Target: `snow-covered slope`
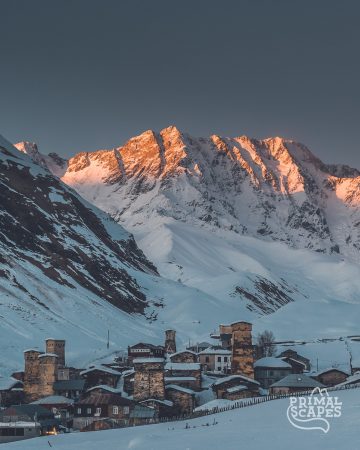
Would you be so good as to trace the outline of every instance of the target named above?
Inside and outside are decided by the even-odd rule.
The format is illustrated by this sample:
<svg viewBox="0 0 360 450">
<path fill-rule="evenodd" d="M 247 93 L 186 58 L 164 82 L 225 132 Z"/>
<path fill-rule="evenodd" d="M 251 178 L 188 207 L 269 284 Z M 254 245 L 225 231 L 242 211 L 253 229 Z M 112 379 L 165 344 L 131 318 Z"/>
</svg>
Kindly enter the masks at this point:
<svg viewBox="0 0 360 450">
<path fill-rule="evenodd" d="M 289 399 L 276 400 L 253 406 L 229 411 L 186 421 L 174 422 L 115 430 L 85 433 L 76 433 L 29 440 L 8 445 L 9 449 L 20 450 L 44 450 L 49 448 L 49 443 L 58 450 L 95 450 L 102 448 L 109 450 L 125 449 L 162 450 L 182 450 L 186 449 L 201 450 L 205 448 L 209 450 L 236 450 L 243 448 L 254 450 L 282 450 L 290 448 L 294 450 L 312 449 L 321 450 L 335 449 L 350 450 L 357 448 L 359 440 L 359 434 L 358 430 L 360 407 L 360 389 L 345 391 L 338 391 L 334 393 L 342 404 L 342 415 L 338 418 L 329 419 L 330 429 L 327 434 L 320 430 L 300 430 L 293 427 L 287 419 L 287 409 L 289 405 Z"/>
<path fill-rule="evenodd" d="M 106 214 L 88 203 L 39 164 L 34 164 L 28 156 L 21 153 L 1 137 L 0 144 L 0 278 L 0 373 L 22 368 L 22 350 L 31 346 L 43 346 L 43 340 L 49 335 L 67 340 L 69 362 L 79 365 L 120 349 L 139 339 L 144 339 L 162 342 L 164 329 L 170 326 L 176 326 L 182 339 L 194 338 L 199 335 L 206 336 L 209 324 L 215 325 L 215 318 L 221 310 L 212 297 L 176 282 L 159 277 L 156 269 L 137 246 L 132 236 Z M 111 344 L 110 351 L 106 349 L 107 329 L 110 330 Z M 207 311 L 202 315 L 205 323 L 199 323 L 199 313 L 202 309 Z"/>
</svg>

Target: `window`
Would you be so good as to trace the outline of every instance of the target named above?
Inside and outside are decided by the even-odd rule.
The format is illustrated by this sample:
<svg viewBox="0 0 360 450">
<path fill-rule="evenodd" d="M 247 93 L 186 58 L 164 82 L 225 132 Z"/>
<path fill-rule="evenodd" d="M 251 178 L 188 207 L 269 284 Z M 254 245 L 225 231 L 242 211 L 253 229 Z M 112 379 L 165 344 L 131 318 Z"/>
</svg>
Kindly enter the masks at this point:
<svg viewBox="0 0 360 450">
<path fill-rule="evenodd" d="M 225 356 L 224 358 L 224 362 L 227 362 L 228 361 L 228 357 Z"/>
<path fill-rule="evenodd" d="M 101 414 L 101 408 L 96 408 L 96 413 L 94 414 L 99 415 Z"/>
<path fill-rule="evenodd" d="M 87 414 L 91 414 L 92 411 L 91 408 L 87 408 Z"/>
<path fill-rule="evenodd" d="M 81 408 L 77 408 L 77 414 L 81 414 L 82 411 Z"/>
<path fill-rule="evenodd" d="M 112 412 L 114 415 L 118 415 L 119 414 L 119 410 L 118 406 L 113 406 L 112 411 Z"/>
<path fill-rule="evenodd" d="M 219 355 L 217 358 L 218 363 L 219 362 L 221 362 L 221 358 Z"/>
<path fill-rule="evenodd" d="M 207 355 L 205 358 L 205 362 L 208 363 L 209 363 L 209 358 Z"/>
<path fill-rule="evenodd" d="M 217 371 L 221 371 L 221 366 L 218 366 L 217 369 Z"/>
<path fill-rule="evenodd" d="M 129 414 L 129 406 L 124 406 L 123 410 L 124 414 Z"/>
</svg>

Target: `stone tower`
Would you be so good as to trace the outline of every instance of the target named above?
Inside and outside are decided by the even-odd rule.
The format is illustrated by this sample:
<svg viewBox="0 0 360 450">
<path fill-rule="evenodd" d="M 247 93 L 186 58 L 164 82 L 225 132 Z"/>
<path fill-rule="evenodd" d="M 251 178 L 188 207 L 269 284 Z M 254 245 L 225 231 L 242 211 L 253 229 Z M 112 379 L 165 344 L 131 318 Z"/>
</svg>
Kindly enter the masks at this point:
<svg viewBox="0 0 360 450">
<path fill-rule="evenodd" d="M 53 385 L 55 382 L 57 377 L 58 359 L 57 355 L 50 353 L 46 353 L 39 355 L 39 379 L 38 384 L 39 394 L 43 397 L 55 394 L 54 393 Z"/>
<path fill-rule="evenodd" d="M 168 354 L 176 353 L 176 331 L 174 330 L 166 330 L 165 333 L 165 352 Z"/>
<path fill-rule="evenodd" d="M 38 350 L 34 349 L 24 351 L 25 368 L 24 369 L 24 392 L 25 396 L 28 401 L 32 401 L 37 399 L 39 395 L 38 393 L 39 391 L 38 385 L 39 381 L 40 367 L 39 368 L 40 362 L 39 357 L 42 353 Z"/>
<path fill-rule="evenodd" d="M 157 399 L 161 400 L 165 398 L 164 366 L 165 362 L 163 358 L 137 358 L 133 360 L 135 372 L 134 381 L 134 392 L 133 397 L 135 401 L 140 401 L 148 399 Z"/>
<path fill-rule="evenodd" d="M 51 354 L 56 354 L 58 357 L 57 364 L 60 366 L 65 367 L 65 340 L 58 340 L 50 338 L 46 339 L 46 353 Z"/>
<path fill-rule="evenodd" d="M 254 378 L 254 353 L 252 341 L 252 324 L 245 322 L 236 322 L 231 325 L 232 329 L 232 359 L 231 366 L 233 375 L 234 374 L 244 375 L 251 378 Z"/>
</svg>

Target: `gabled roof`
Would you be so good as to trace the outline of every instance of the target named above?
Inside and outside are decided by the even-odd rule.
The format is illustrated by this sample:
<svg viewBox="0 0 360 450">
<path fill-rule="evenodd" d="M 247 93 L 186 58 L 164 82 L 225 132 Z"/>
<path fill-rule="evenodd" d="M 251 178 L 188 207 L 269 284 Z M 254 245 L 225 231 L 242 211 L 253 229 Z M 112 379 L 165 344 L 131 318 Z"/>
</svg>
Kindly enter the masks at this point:
<svg viewBox="0 0 360 450">
<path fill-rule="evenodd" d="M 78 405 L 93 405 L 95 406 L 108 405 L 129 406 L 134 404 L 134 402 L 118 394 L 108 392 L 108 393 L 91 392 L 80 400 L 76 402 L 75 406 Z"/>
<path fill-rule="evenodd" d="M 88 389 L 87 392 L 90 392 L 96 390 L 103 390 L 112 393 L 117 393 L 115 394 L 121 393 L 121 390 L 107 385 L 96 385 L 98 386 L 94 386 Z"/>
<path fill-rule="evenodd" d="M 311 377 L 315 377 L 320 376 L 326 373 L 333 371 L 339 372 L 347 376 L 349 376 L 349 373 L 345 371 L 338 368 L 330 367 L 317 372 L 314 372 L 310 374 Z"/>
<path fill-rule="evenodd" d="M 257 381 L 251 378 L 241 375 L 229 375 L 231 376 L 223 377 L 221 378 L 214 383 L 213 382 L 213 386 L 218 386 L 222 384 L 226 383 L 230 381 L 234 381 L 236 380 L 244 382 L 245 381 L 256 385 L 260 385 L 261 384 Z"/>
<path fill-rule="evenodd" d="M 214 346 L 210 347 L 209 347 L 199 353 L 199 355 L 213 354 L 214 355 L 229 355 L 229 357 L 232 353 L 231 351 L 223 348 L 217 347 L 212 347 Z"/>
<path fill-rule="evenodd" d="M 138 403 L 142 404 L 150 402 L 158 403 L 164 405 L 168 407 L 172 407 L 173 406 L 173 402 L 172 401 L 163 399 L 163 400 L 151 398 L 149 399 L 147 399 L 140 402 Z"/>
<path fill-rule="evenodd" d="M 254 362 L 254 368 L 263 368 L 282 369 L 292 369 L 292 366 L 286 362 L 279 358 L 273 357 L 265 357 L 258 360 Z"/>
<path fill-rule="evenodd" d="M 23 383 L 19 380 L 16 379 L 12 377 L 4 377 L 6 378 L 0 377 L 0 391 L 3 391 L 10 390 L 15 386 L 18 384 L 23 385 Z"/>
<path fill-rule="evenodd" d="M 360 384 L 360 371 L 358 372 L 357 372 L 353 375 L 349 376 L 345 381 L 337 385 L 337 387 L 340 387 L 353 384 Z"/>
<path fill-rule="evenodd" d="M 130 349 L 138 347 L 142 347 L 156 350 L 154 349 L 164 350 L 164 347 L 160 345 L 156 345 L 149 343 L 145 343 L 142 342 L 135 344 L 129 347 Z"/>
<path fill-rule="evenodd" d="M 302 374 L 291 374 L 278 381 L 272 384 L 270 387 L 286 387 L 313 388 L 318 387 L 323 388 L 325 386 L 316 380 L 312 378 Z"/>
<path fill-rule="evenodd" d="M 165 364 L 165 370 L 184 371 L 196 371 L 201 369 L 201 364 L 199 363 L 181 363 L 169 362 Z"/>
<path fill-rule="evenodd" d="M 237 386 L 231 387 L 226 390 L 229 393 L 234 393 L 246 390 L 248 390 L 248 387 L 244 385 L 239 385 Z"/>
<path fill-rule="evenodd" d="M 197 356 L 197 353 L 191 350 L 186 349 L 186 350 L 179 351 L 170 355 L 170 359 L 175 356 L 186 353 L 189 353 L 195 356 Z"/>
<path fill-rule="evenodd" d="M 53 417 L 53 414 L 47 409 L 40 405 L 28 404 L 24 404 L 20 405 L 13 405 L 6 409 L 0 413 L 3 416 L 14 416 L 25 415 L 33 419 L 36 414 L 38 417 L 38 421 L 42 417 Z"/>
<path fill-rule="evenodd" d="M 133 359 L 133 364 L 142 363 L 163 363 L 165 362 L 164 358 L 151 357 L 145 358 L 140 357 L 138 358 Z"/>
<path fill-rule="evenodd" d="M 120 372 L 105 366 L 100 366 L 92 366 L 85 370 L 79 373 L 82 376 L 94 371 L 98 371 L 114 375 L 122 376 Z"/>
<path fill-rule="evenodd" d="M 195 395 L 195 392 L 192 390 L 181 386 L 170 384 L 165 387 L 166 390 L 174 390 L 178 391 L 191 395 Z"/>
<path fill-rule="evenodd" d="M 74 400 L 63 396 L 52 395 L 54 396 L 48 396 L 35 401 L 29 404 L 38 405 L 50 405 L 61 404 L 65 404 L 69 405 L 74 403 Z"/>
</svg>

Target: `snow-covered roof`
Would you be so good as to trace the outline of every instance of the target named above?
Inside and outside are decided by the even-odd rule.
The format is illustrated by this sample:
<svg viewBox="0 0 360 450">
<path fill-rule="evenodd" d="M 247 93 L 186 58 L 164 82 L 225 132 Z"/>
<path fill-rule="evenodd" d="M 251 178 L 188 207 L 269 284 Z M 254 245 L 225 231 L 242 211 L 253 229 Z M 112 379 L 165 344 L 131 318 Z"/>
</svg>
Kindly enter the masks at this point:
<svg viewBox="0 0 360 450">
<path fill-rule="evenodd" d="M 279 358 L 273 357 L 265 357 L 258 360 L 254 362 L 254 367 L 263 368 L 283 369 L 288 368 L 286 369 L 291 369 L 292 367 L 290 364 L 286 362 Z"/>
<path fill-rule="evenodd" d="M 80 371 L 80 375 L 84 375 L 93 371 L 97 371 L 96 370 L 108 373 L 109 374 L 111 374 L 121 376 L 121 374 L 120 372 L 113 369 L 109 368 L 105 366 L 92 366 L 85 370 L 81 372 Z"/>
<path fill-rule="evenodd" d="M 163 400 L 151 398 L 149 399 L 147 399 L 140 402 L 138 403 L 144 404 L 142 403 L 153 402 L 158 403 L 171 407 L 173 406 L 173 402 L 169 400 Z"/>
<path fill-rule="evenodd" d="M 199 355 L 205 354 L 224 355 L 231 355 L 232 352 L 231 351 L 226 349 L 220 348 L 209 347 L 199 353 Z"/>
<path fill-rule="evenodd" d="M 248 389 L 248 387 L 244 385 L 239 385 L 237 386 L 231 387 L 227 389 L 228 394 L 229 393 L 233 393 L 243 391 Z"/>
<path fill-rule="evenodd" d="M 179 351 L 175 353 L 170 354 L 170 359 L 175 356 L 185 353 L 189 353 L 195 355 L 193 356 L 197 356 L 197 353 L 191 350 L 186 350 L 188 349 L 180 351 Z"/>
<path fill-rule="evenodd" d="M 351 384 L 355 384 L 359 383 L 360 385 L 360 371 L 358 372 L 357 372 L 353 375 L 349 376 L 345 381 L 337 385 L 337 387 L 340 387 L 345 386 Z"/>
<path fill-rule="evenodd" d="M 40 352 L 39 348 L 31 348 L 24 350 L 23 353 L 32 352 Z"/>
<path fill-rule="evenodd" d="M 58 358 L 58 355 L 54 353 L 43 353 L 39 355 L 38 358 L 49 357 L 54 357 Z"/>
<path fill-rule="evenodd" d="M 214 383 L 212 384 L 215 386 L 217 386 L 230 381 L 238 379 L 240 381 L 246 381 L 255 384 L 259 385 L 261 384 L 257 381 L 251 378 L 241 375 L 232 375 L 225 377 L 221 378 Z"/>
<path fill-rule="evenodd" d="M 0 428 L 35 428 L 40 427 L 40 423 L 36 422 L 19 421 L 16 421 L 12 422 L 0 422 Z"/>
<path fill-rule="evenodd" d="M 313 388 L 318 387 L 322 388 L 325 386 L 316 380 L 312 378 L 302 374 L 291 374 L 278 381 L 272 384 L 270 387 L 290 387 Z"/>
<path fill-rule="evenodd" d="M 312 377 L 314 377 L 322 375 L 331 371 L 337 371 L 342 373 L 348 376 L 349 376 L 349 373 L 343 370 L 338 368 L 331 367 L 315 372 L 313 372 L 309 375 Z"/>
<path fill-rule="evenodd" d="M 121 389 L 114 388 L 110 386 L 106 385 L 96 385 L 98 386 L 94 386 L 88 389 L 87 392 L 88 392 L 92 391 L 96 389 L 100 389 L 113 393 L 121 393 Z"/>
<path fill-rule="evenodd" d="M 165 370 L 172 370 L 179 371 L 183 370 L 184 371 L 189 371 L 187 370 L 193 371 L 200 370 L 201 366 L 200 363 L 179 363 L 167 362 L 165 366 Z"/>
<path fill-rule="evenodd" d="M 128 369 L 130 370 L 126 370 L 121 373 L 121 376 L 124 377 L 135 373 L 135 370 L 133 369 Z"/>
<path fill-rule="evenodd" d="M 196 393 L 192 390 L 181 386 L 170 384 L 165 387 L 165 389 L 171 389 L 183 392 L 184 393 L 191 394 L 189 395 L 193 395 Z"/>
<path fill-rule="evenodd" d="M 0 377 L 0 391 L 3 391 L 12 389 L 13 387 L 14 386 L 19 383 L 23 384 L 22 382 L 12 377 L 5 377 L 7 378 Z"/>
<path fill-rule="evenodd" d="M 196 378 L 194 377 L 165 377 L 165 382 L 172 381 L 196 381 Z"/>
<path fill-rule="evenodd" d="M 133 359 L 133 364 L 140 363 L 162 363 L 164 362 L 164 358 L 148 357 L 150 358 L 140 358 L 142 357 Z"/>
<path fill-rule="evenodd" d="M 63 396 L 51 395 L 53 396 L 48 396 L 35 401 L 30 404 L 38 405 L 47 404 L 45 405 L 58 404 L 73 404 L 74 400 Z"/>
</svg>

